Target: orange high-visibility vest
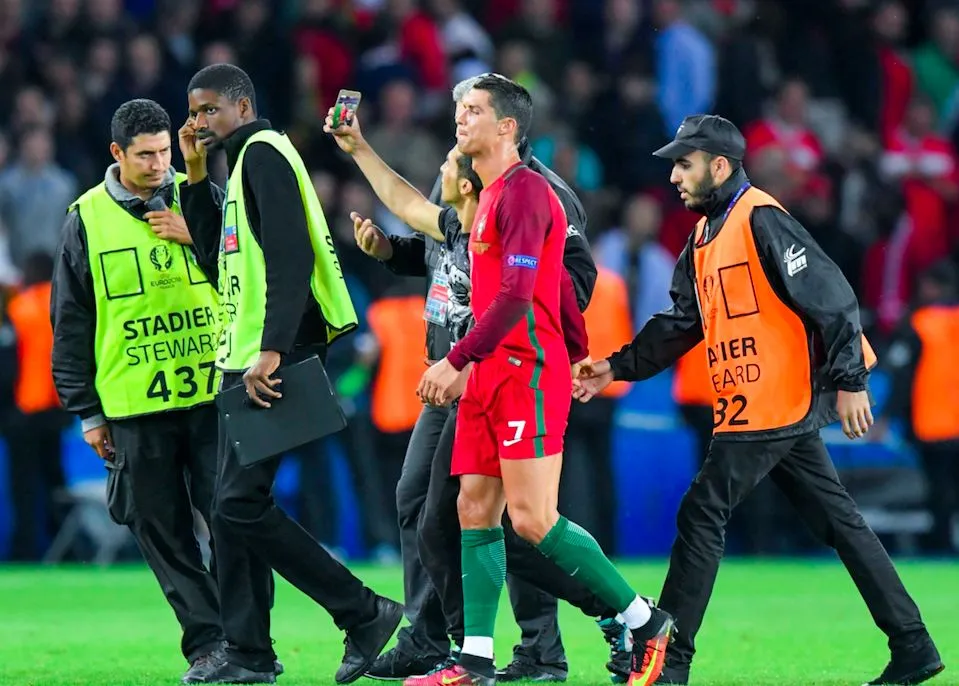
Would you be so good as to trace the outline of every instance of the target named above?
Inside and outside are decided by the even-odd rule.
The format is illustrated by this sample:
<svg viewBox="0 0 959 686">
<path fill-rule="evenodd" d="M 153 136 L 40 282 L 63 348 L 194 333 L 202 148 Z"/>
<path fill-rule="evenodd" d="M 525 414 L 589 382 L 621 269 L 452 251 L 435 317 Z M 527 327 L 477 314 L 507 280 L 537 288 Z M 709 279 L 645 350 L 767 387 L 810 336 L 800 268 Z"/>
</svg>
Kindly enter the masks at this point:
<svg viewBox="0 0 959 686">
<path fill-rule="evenodd" d="M 761 265 L 749 218 L 754 207 L 771 205 L 786 211 L 771 195 L 751 186 L 733 207 L 720 232 L 706 244 L 700 244 L 706 222 L 705 217 L 697 224 L 694 247 L 697 297 L 702 317 L 710 382 L 713 395 L 715 433 L 771 431 L 800 423 L 809 413 L 813 404 L 812 367 L 813 354 L 805 326 L 799 315 L 781 300 L 770 284 Z M 877 357 L 863 336 L 863 349 L 866 367 L 871 369 Z"/>
<path fill-rule="evenodd" d="M 925 442 L 952 440 L 959 438 L 959 367 L 955 359 L 956 343 L 959 339 L 959 306 L 931 306 L 919 309 L 912 315 L 911 323 L 921 342 L 921 351 L 913 382 L 911 403 L 913 431 L 918 439 Z"/>
<path fill-rule="evenodd" d="M 32 414 L 60 407 L 59 399 L 54 385 L 51 362 L 53 343 L 53 334 L 50 316 L 51 283 L 45 282 L 27 288 L 15 296 L 8 304 L 8 314 L 17 336 L 17 353 L 19 369 L 15 385 L 15 402 L 22 413 Z"/>
<path fill-rule="evenodd" d="M 584 317 L 589 341 L 591 357 L 596 360 L 604 359 L 631 341 L 633 334 L 627 284 L 617 273 L 602 267 L 598 267 L 596 280 L 590 303 L 584 313 Z M 629 382 L 615 381 L 608 386 L 599 394 L 608 397 L 621 397 L 629 390 Z"/>
<path fill-rule="evenodd" d="M 367 311 L 368 323 L 380 346 L 380 357 L 377 373 L 372 386 L 371 413 L 373 423 L 381 432 L 394 433 L 412 430 L 422 406 L 415 392 L 418 384 L 426 368 L 423 363 L 423 353 L 426 343 L 422 317 L 426 299 L 421 294 L 397 297 L 387 297 L 374 302 Z"/>
</svg>

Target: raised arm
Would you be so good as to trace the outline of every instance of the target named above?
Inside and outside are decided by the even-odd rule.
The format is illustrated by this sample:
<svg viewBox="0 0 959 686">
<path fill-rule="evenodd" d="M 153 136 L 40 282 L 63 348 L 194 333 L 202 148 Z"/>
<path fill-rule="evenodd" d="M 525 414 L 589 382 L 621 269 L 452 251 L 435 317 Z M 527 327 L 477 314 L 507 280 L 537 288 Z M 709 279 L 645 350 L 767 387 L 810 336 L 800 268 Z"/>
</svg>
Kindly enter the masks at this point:
<svg viewBox="0 0 959 686">
<path fill-rule="evenodd" d="M 377 196 L 387 209 L 416 231 L 440 241 L 444 239 L 438 228 L 438 220 L 441 208 L 432 203 L 407 181 L 386 164 L 363 137 L 355 114 L 351 123 L 344 123 L 335 128 L 332 127 L 332 108 L 324 126 L 324 131 L 331 134 L 339 147 L 351 156 L 369 183 Z"/>
</svg>

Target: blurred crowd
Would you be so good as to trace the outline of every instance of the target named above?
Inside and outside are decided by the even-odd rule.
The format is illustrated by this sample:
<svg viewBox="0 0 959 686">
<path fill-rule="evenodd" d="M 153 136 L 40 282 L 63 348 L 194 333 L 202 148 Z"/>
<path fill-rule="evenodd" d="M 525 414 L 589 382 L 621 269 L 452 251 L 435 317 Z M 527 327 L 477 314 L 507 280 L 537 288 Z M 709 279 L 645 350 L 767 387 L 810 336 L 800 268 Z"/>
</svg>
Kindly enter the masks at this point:
<svg viewBox="0 0 959 686">
<path fill-rule="evenodd" d="M 697 217 L 685 210 L 668 182 L 669 165 L 649 153 L 670 139 L 685 115 L 716 112 L 736 122 L 748 139 L 746 169 L 755 184 L 773 194 L 799 219 L 843 270 L 860 295 L 864 325 L 882 354 L 913 305 L 921 275 L 957 257 L 959 224 L 951 220 L 959 196 L 959 2 L 951 0 L 349 0 L 0 0 L 0 281 L 12 295 L 21 287 L 27 262 L 55 252 L 66 208 L 85 189 L 98 183 L 109 163 L 109 121 L 117 105 L 136 97 L 153 98 L 168 110 L 176 128 L 187 118 L 185 86 L 196 69 L 216 62 L 235 62 L 253 78 L 260 114 L 291 136 L 311 170 L 359 312 L 386 300 L 403 303 L 410 332 L 399 355 L 390 325 L 368 326 L 332 358 L 329 366 L 357 430 L 346 439 L 354 467 L 365 474 L 373 455 L 390 467 L 374 470 L 383 483 L 363 489 L 375 522 L 366 521 L 368 539 L 388 557 L 396 544 L 392 490 L 418 407 L 394 403 L 393 391 L 422 371 L 422 282 L 398 279 L 357 251 L 348 212 L 371 216 L 389 233 L 409 231 L 378 204 L 358 172 L 322 131 L 322 120 L 340 88 L 360 89 L 366 137 L 387 163 L 428 194 L 452 139 L 450 89 L 459 79 L 495 70 L 527 86 L 535 99 L 531 149 L 575 189 L 588 211 L 588 236 L 599 264 L 624 279 L 634 328 L 667 303 L 671 269 Z M 316 511 L 317 528 L 329 518 L 323 500 L 303 505 Z M 387 359 L 405 361 L 406 368 L 383 374 Z M 322 485 L 328 471 L 303 475 Z"/>
</svg>

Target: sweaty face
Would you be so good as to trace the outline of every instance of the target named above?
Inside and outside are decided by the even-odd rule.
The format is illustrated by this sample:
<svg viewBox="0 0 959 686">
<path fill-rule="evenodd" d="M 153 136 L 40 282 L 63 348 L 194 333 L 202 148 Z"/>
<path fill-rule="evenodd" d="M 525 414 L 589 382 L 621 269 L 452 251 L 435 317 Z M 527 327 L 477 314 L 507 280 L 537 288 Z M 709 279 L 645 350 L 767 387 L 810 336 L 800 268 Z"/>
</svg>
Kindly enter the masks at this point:
<svg viewBox="0 0 959 686">
<path fill-rule="evenodd" d="M 711 167 L 704 153 L 699 150 L 675 160 L 670 178 L 670 182 L 676 187 L 687 209 L 699 212 L 703 211 L 706 199 L 716 186 Z"/>
<path fill-rule="evenodd" d="M 498 120 L 495 111 L 492 106 L 489 92 L 472 88 L 466 93 L 457 107 L 456 125 L 456 133 L 457 145 L 461 153 L 471 155 L 481 154 L 485 150 L 491 147 L 502 132 L 505 120 Z"/>
<path fill-rule="evenodd" d="M 167 171 L 171 165 L 171 137 L 168 130 L 156 133 L 136 135 L 126 150 L 121 150 L 115 142 L 111 147 L 120 166 L 121 176 L 127 183 L 144 190 L 153 190 L 161 185 Z"/>
<path fill-rule="evenodd" d="M 195 89 L 188 94 L 190 117 L 197 129 L 197 134 L 200 139 L 205 141 L 206 149 L 211 150 L 217 147 L 238 128 L 243 124 L 243 118 L 250 104 L 248 100 L 242 99 L 237 102 L 232 102 L 229 98 L 210 89 Z"/>
</svg>

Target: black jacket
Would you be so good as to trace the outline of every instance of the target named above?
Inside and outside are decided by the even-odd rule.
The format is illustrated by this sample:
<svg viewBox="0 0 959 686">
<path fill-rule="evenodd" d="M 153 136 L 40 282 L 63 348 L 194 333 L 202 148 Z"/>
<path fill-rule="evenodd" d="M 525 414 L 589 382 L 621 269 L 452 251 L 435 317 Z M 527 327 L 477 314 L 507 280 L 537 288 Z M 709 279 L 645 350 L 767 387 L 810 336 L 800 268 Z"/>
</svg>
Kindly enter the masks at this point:
<svg viewBox="0 0 959 686">
<path fill-rule="evenodd" d="M 102 409 L 94 384 L 96 372 L 95 354 L 96 306 L 92 276 L 89 265 L 86 230 L 78 210 L 74 208 L 66 216 L 57 253 L 52 281 L 51 314 L 54 336 L 52 368 L 55 383 L 63 408 L 85 420 L 101 415 Z M 140 221 L 149 209 L 145 201 L 131 194 L 122 187 L 114 174 L 117 165 L 112 165 L 106 172 L 105 180 L 107 191 L 117 203 Z M 159 188 L 154 196 L 161 197 L 168 208 L 173 204 L 174 181 L 171 172 L 170 181 Z M 197 262 L 208 278 L 214 275 L 215 265 L 197 255 Z"/>
<path fill-rule="evenodd" d="M 597 275 L 597 271 L 586 236 L 587 218 L 584 208 L 573 190 L 554 172 L 532 155 L 531 146 L 524 140 L 520 147 L 520 155 L 523 162 L 547 179 L 562 202 L 569 223 L 565 245 L 564 264 L 572 279 L 581 311 L 585 310 L 591 298 Z M 429 285 L 440 251 L 441 243 L 420 234 L 409 236 L 391 236 L 389 239 L 393 248 L 393 257 L 384 264 L 394 273 L 410 276 L 425 276 Z M 427 347 L 429 359 L 441 359 L 451 350 L 447 328 L 430 323 L 427 326 Z M 436 180 L 429 201 L 441 205 L 441 174 Z"/>
<path fill-rule="evenodd" d="M 835 407 L 837 390 L 858 391 L 867 389 L 868 371 L 865 367 L 861 341 L 862 330 L 856 296 L 846 278 L 801 225 L 787 213 L 772 206 L 760 206 L 752 211 L 750 222 L 764 272 L 777 296 L 800 315 L 805 325 L 813 352 L 813 407 L 806 419 L 796 425 L 768 432 L 725 434 L 720 436 L 732 440 L 762 440 L 805 433 L 816 430 L 839 419 Z M 634 381 L 646 379 L 673 365 L 679 358 L 698 344 L 704 337 L 696 295 L 692 232 L 677 264 L 669 291 L 674 305 L 650 318 L 633 341 L 609 358 L 615 379 Z M 744 171 L 740 169 L 716 191 L 707 206 L 707 217 L 714 224 L 720 221 L 733 195 L 748 180 Z M 808 268 L 788 277 L 784 256 L 793 247 L 806 249 Z M 713 232 L 723 230 L 718 225 Z"/>
<path fill-rule="evenodd" d="M 254 238 L 262 249 L 266 266 L 266 309 L 261 349 L 287 354 L 296 346 L 324 346 L 326 342 L 326 326 L 310 287 L 314 255 L 308 228 L 306 213 L 293 169 L 280 152 L 267 143 L 254 143 L 246 150 L 242 172 L 242 183 L 247 215 Z M 193 186 L 184 181 L 180 188 L 183 213 L 190 228 L 198 256 L 207 262 L 218 263 L 224 193 L 207 178 Z M 269 120 L 261 119 L 241 127 L 222 142 L 231 174 L 243 145 L 254 133 L 271 128 Z"/>
</svg>

